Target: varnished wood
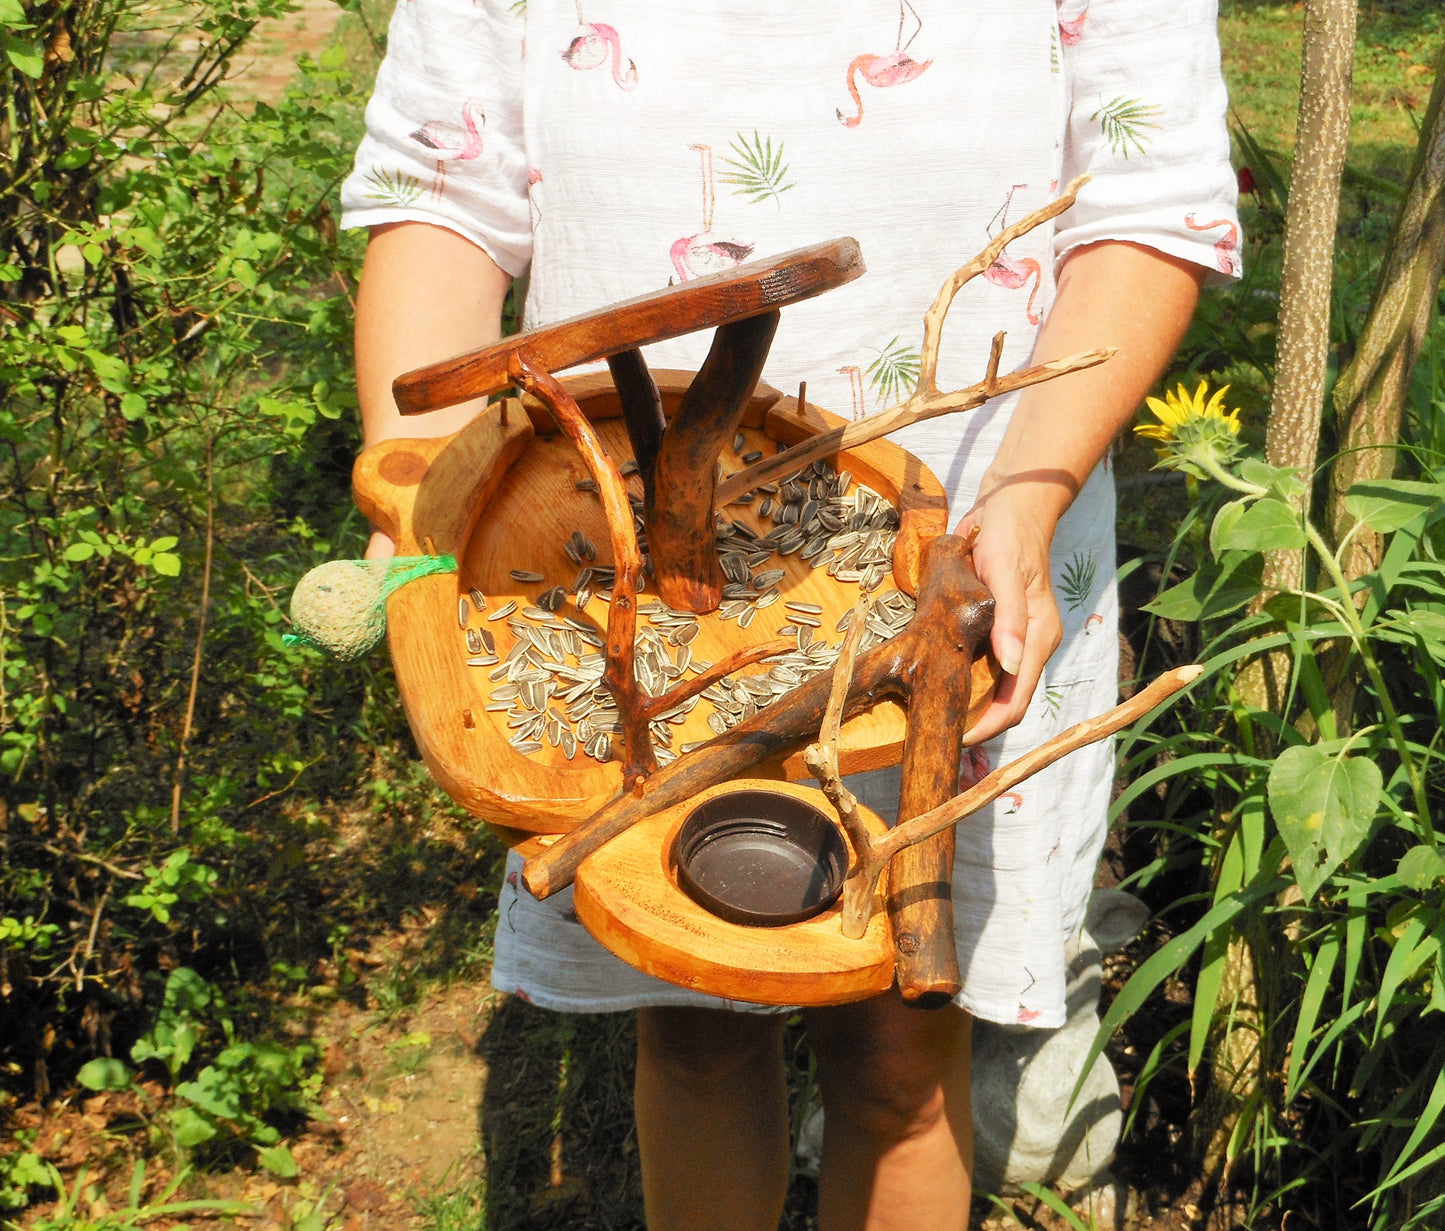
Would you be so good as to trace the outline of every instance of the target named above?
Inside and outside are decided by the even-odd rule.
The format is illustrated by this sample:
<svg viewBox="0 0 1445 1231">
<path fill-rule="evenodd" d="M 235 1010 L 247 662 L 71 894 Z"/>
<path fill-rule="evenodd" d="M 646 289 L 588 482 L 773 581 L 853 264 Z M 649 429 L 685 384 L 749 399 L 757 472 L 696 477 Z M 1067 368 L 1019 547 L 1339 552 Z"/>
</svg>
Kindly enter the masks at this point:
<svg viewBox="0 0 1445 1231">
<path fill-rule="evenodd" d="M 662 769 L 646 782 L 642 796 L 622 795 L 526 864 L 522 875 L 531 893 L 542 899 L 571 883 L 583 859 L 652 813 L 694 796 L 702 790 L 740 776 L 789 747 L 800 745 L 820 730 L 833 680 L 823 673 L 798 686 L 734 728 Z M 849 717 L 874 707 L 882 697 L 907 698 L 916 666 L 926 654 L 928 639 L 939 635 L 938 625 L 946 616 L 934 616 L 932 627 L 917 617 L 904 632 L 858 657 L 844 710 Z M 935 593 L 929 607 L 946 606 L 949 595 L 957 595 L 967 579 L 954 580 L 958 562 L 947 552 L 929 556 L 939 576 L 930 584 L 927 571 L 920 594 Z M 993 670 L 987 656 L 980 656 L 970 674 L 989 683 L 971 690 L 973 707 L 958 729 L 960 735 L 990 701 Z"/>
<path fill-rule="evenodd" d="M 883 992 L 893 980 L 893 955 L 884 912 L 878 909 L 864 938 L 843 938 L 837 904 L 812 919 L 783 927 L 750 927 L 724 922 L 695 903 L 678 888 L 672 851 L 677 831 L 691 810 L 714 796 L 736 790 L 758 788 L 783 792 L 826 806 L 818 791 L 790 784 L 746 779 L 715 786 L 649 817 L 592 855 L 578 871 L 574 900 L 577 917 L 603 945 L 644 973 L 708 994 L 757 1004 L 814 1006 L 847 1003 Z M 878 837 L 887 832 L 882 820 L 864 808 L 863 820 Z"/>
<path fill-rule="evenodd" d="M 645 496 L 650 499 L 655 466 L 667 423 L 659 390 L 640 351 L 633 348 L 608 357 L 607 361 L 633 451 L 644 485 Z"/>
<path fill-rule="evenodd" d="M 973 662 L 984 652 L 993 621 L 994 599 L 973 572 L 969 542 L 951 534 L 929 540 L 923 552 L 923 577 L 914 624 L 928 633 L 917 641 L 920 656 L 913 665 L 898 817 L 902 822 L 951 799 L 958 789 L 962 736 L 968 727 Z M 962 987 L 956 952 L 952 904 L 953 832 L 948 830 L 903 850 L 890 864 L 887 900 L 897 954 L 897 984 L 905 1002 L 923 1008 L 947 1005 Z"/>
<path fill-rule="evenodd" d="M 750 393 L 758 381 L 781 315 L 776 310 L 719 327 L 705 362 L 685 394 L 678 413 L 663 435 L 651 481 L 646 485 L 644 517 L 654 578 L 661 598 L 676 609 L 700 613 L 713 611 L 720 605 L 724 581 L 716 547 L 713 520 L 716 463 L 725 444 L 733 439 Z"/>
<path fill-rule="evenodd" d="M 625 301 L 552 325 L 514 335 L 488 347 L 403 374 L 392 384 L 396 403 L 403 414 L 417 414 L 492 394 L 510 386 L 507 364 L 511 355 L 524 352 L 535 366 L 552 373 L 666 339 L 752 317 L 842 286 L 866 270 L 856 240 L 843 238 L 806 247 Z"/>
<path fill-rule="evenodd" d="M 600 563 L 609 563 L 608 529 L 597 497 L 574 488 L 589 472 L 539 402 L 525 398 L 494 404 L 457 437 L 425 442 L 386 442 L 363 454 L 356 467 L 358 504 L 387 511 L 385 522 L 422 552 L 429 536 L 439 552 L 456 523 L 447 510 L 468 504 L 478 516 L 458 556 L 461 573 L 424 578 L 397 591 L 389 601 L 389 640 L 399 686 L 421 754 L 444 789 L 469 812 L 518 833 L 558 833 L 571 829 L 599 810 L 621 786 L 620 760 L 599 764 L 580 754 L 570 762 L 554 747 L 526 757 L 509 746 L 503 715 L 487 712 L 487 670 L 468 667 L 456 616 L 458 600 L 473 585 L 487 596 L 489 614 L 509 601 L 530 606 L 549 585 L 570 581 L 577 568 L 562 554 L 561 541 L 578 529 L 601 548 Z M 904 528 L 919 519 L 943 525 L 943 494 L 937 480 L 916 458 L 881 440 L 839 457 L 839 465 L 900 507 Z M 853 773 L 899 763 L 906 715 L 896 700 L 884 698 L 844 723 L 840 753 L 843 772 Z M 811 408 L 801 419 L 792 412 L 793 400 L 760 383 L 749 399 L 742 418 L 743 451 L 776 448 L 774 430 L 789 440 L 841 421 Z M 792 556 L 778 560 L 788 573 L 780 585 L 783 597 L 824 606 L 821 633 L 838 640 L 832 624 L 855 602 L 859 590 Z M 571 376 L 564 382 L 617 462 L 631 456 L 619 400 L 607 372 Z M 772 640 L 785 615 L 780 602 L 760 614 L 749 630 L 702 615 L 694 653 L 699 660 L 718 663 L 737 650 Z M 808 779 L 800 748 L 811 731 L 760 759 L 751 773 Z M 459 474 L 442 462 L 452 444 L 470 436 L 494 440 L 490 459 L 474 474 Z M 655 370 L 666 414 L 675 415 L 691 379 L 691 373 Z M 672 729 L 675 744 L 711 739 L 703 705 Z M 596 597 L 583 613 L 570 602 L 558 614 L 590 621 L 600 632 L 607 617 L 606 604 Z M 380 460 L 395 450 L 409 457 L 399 484 L 383 478 Z M 492 631 L 503 655 L 514 640 L 504 623 L 473 615 L 473 626 Z M 517 583 L 508 570 L 536 568 L 548 574 L 545 583 Z M 753 507 L 729 506 L 726 515 L 762 529 Z M 509 457 L 516 433 L 525 436 L 521 456 Z M 407 521 L 418 508 L 435 511 L 413 524 Z M 418 504 L 415 489 L 421 485 L 431 494 Z M 725 448 L 725 460 L 737 467 L 737 455 Z M 505 433 L 499 422 L 504 406 L 509 416 Z M 633 493 L 641 495 L 640 480 L 630 478 Z M 488 491 L 484 507 L 473 498 Z"/>
</svg>

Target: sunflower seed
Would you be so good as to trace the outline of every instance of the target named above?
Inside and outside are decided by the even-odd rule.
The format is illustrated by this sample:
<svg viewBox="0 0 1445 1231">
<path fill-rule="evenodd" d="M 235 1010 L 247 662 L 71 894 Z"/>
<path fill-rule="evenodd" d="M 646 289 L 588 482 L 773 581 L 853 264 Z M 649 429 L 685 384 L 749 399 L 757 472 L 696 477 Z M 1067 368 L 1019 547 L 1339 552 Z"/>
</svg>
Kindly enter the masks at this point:
<svg viewBox="0 0 1445 1231">
<path fill-rule="evenodd" d="M 734 436 L 732 445 L 733 451 L 740 454 L 746 445 L 746 437 L 741 431 Z"/>
<path fill-rule="evenodd" d="M 624 477 L 639 474 L 639 469 L 638 464 L 634 459 L 629 459 L 621 464 L 620 469 L 620 474 Z"/>
<path fill-rule="evenodd" d="M 476 655 L 482 652 L 482 643 L 479 630 L 470 628 L 466 628 L 465 633 L 465 638 L 467 649 L 469 654 Z"/>
<path fill-rule="evenodd" d="M 465 629 L 467 625 L 469 613 L 469 605 L 467 599 L 464 597 L 458 600 L 458 618 L 459 626 Z"/>
<path fill-rule="evenodd" d="M 545 580 L 544 574 L 538 573 L 532 571 L 519 569 L 514 569 L 510 571 L 509 575 L 514 581 L 525 583 L 535 583 Z"/>
<path fill-rule="evenodd" d="M 466 658 L 467 665 L 475 667 L 490 666 L 496 665 L 499 661 L 498 655 L 492 654 L 484 654 Z"/>
<path fill-rule="evenodd" d="M 500 608 L 493 612 L 487 615 L 486 619 L 490 622 L 496 621 L 510 615 L 517 610 L 518 603 L 514 600 L 510 600 Z"/>
<path fill-rule="evenodd" d="M 478 613 L 484 612 L 486 607 L 486 599 L 483 593 L 478 589 L 474 587 L 469 589 L 468 596 L 472 604 Z"/>
<path fill-rule="evenodd" d="M 599 490 L 598 485 L 595 479 L 589 477 L 574 482 L 574 489 L 580 492 L 588 492 L 595 493 Z"/>
</svg>

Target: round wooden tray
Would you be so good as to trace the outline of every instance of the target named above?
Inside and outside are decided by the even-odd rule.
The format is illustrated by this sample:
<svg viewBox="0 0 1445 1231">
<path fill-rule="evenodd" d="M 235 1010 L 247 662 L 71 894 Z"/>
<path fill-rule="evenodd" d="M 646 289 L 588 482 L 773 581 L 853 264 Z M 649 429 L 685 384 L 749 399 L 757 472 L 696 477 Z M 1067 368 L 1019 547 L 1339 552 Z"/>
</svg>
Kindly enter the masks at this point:
<svg viewBox="0 0 1445 1231">
<path fill-rule="evenodd" d="M 846 1003 L 882 993 L 894 982 L 895 957 L 886 914 L 878 900 L 864 937 L 853 941 L 842 936 L 838 903 L 810 920 L 778 927 L 749 927 L 723 921 L 694 902 L 678 887 L 673 852 L 675 834 L 694 807 L 731 791 L 759 788 L 779 791 L 808 801 L 831 817 L 833 811 L 820 790 L 755 778 L 712 787 L 690 800 L 647 818 L 612 840 L 583 863 L 576 877 L 574 907 L 580 920 L 605 947 L 644 973 L 708 994 L 757 1004 L 814 1006 Z M 866 823 L 878 835 L 887 831 L 881 818 L 859 806 Z"/>
<path fill-rule="evenodd" d="M 373 523 L 393 536 L 399 554 L 454 553 L 460 573 L 427 576 L 398 589 L 388 600 L 388 637 L 402 697 L 417 745 L 435 777 L 452 798 L 515 842 L 529 834 L 563 833 L 595 813 L 621 786 L 620 762 L 597 763 L 579 751 L 571 762 L 553 746 L 525 756 L 510 745 L 505 712 L 488 711 L 488 669 L 468 666 L 464 632 L 458 621 L 459 602 L 473 586 L 486 596 L 487 612 L 467 612 L 469 626 L 490 631 L 502 656 L 515 641 L 505 621 L 484 618 L 513 600 L 521 611 L 552 585 L 569 584 L 578 570 L 561 545 L 576 530 L 596 543 L 599 563 L 610 563 L 609 538 L 597 497 L 575 487 L 588 474 L 582 459 L 541 410 L 511 398 L 495 404 L 453 438 L 385 441 L 362 454 L 354 473 L 355 500 Z M 899 507 L 901 517 L 892 578 L 898 589 L 913 594 L 922 542 L 946 529 L 947 501 L 938 481 L 918 459 L 883 439 L 839 454 L 834 464 Z M 696 660 L 715 661 L 734 649 L 772 639 L 788 616 L 784 601 L 812 602 L 823 608 L 818 635 L 841 641 L 835 622 L 856 603 L 860 590 L 793 556 L 775 558 L 774 566 L 786 568 L 779 602 L 759 612 L 748 630 L 705 614 L 692 647 Z M 760 384 L 743 417 L 744 451 L 775 449 L 840 424 L 839 419 Z M 905 711 L 893 702 L 883 702 L 845 724 L 840 752 L 844 773 L 897 764 L 905 732 Z M 632 455 L 611 378 L 600 372 L 565 382 L 619 464 Z M 710 739 L 706 705 L 672 728 L 673 746 Z M 667 415 L 674 413 L 693 374 L 654 372 Z M 556 614 L 605 628 L 607 605 L 596 597 L 582 613 L 569 601 Z M 762 776 L 808 777 L 798 753 L 756 771 Z M 727 516 L 762 526 L 753 506 L 728 505 Z M 545 574 L 543 583 L 518 583 L 508 575 L 516 568 Z M 741 670 L 739 676 L 768 673 L 766 662 Z M 725 468 L 739 467 L 739 459 L 724 451 Z"/>
</svg>

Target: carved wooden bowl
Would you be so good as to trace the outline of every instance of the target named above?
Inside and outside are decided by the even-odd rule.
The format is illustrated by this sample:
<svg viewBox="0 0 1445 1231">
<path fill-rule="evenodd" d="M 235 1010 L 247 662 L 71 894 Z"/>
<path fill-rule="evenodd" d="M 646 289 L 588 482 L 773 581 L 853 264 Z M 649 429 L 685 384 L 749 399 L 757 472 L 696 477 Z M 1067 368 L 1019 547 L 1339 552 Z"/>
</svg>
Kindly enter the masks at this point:
<svg viewBox="0 0 1445 1231">
<path fill-rule="evenodd" d="M 511 747 L 505 712 L 488 711 L 488 669 L 470 666 L 458 610 L 472 587 L 486 596 L 487 612 L 466 612 L 469 627 L 490 632 L 501 656 L 514 644 L 505 619 L 488 622 L 485 616 L 515 601 L 520 611 L 551 586 L 570 583 L 578 569 L 561 545 L 576 530 L 596 544 L 599 564 L 610 563 L 609 539 L 599 502 L 575 485 L 589 475 L 580 455 L 555 429 L 548 414 L 514 398 L 498 402 L 454 438 L 385 441 L 363 453 L 353 474 L 356 501 L 372 522 L 392 535 L 400 554 L 453 553 L 461 565 L 458 573 L 427 576 L 401 588 L 388 599 L 388 637 L 402 699 L 418 746 L 437 782 L 464 808 L 492 824 L 510 842 L 567 831 L 594 813 L 621 785 L 618 750 L 606 765 L 550 745 L 526 755 Z M 893 503 L 901 511 L 891 579 L 898 589 L 913 594 L 922 542 L 946 529 L 946 499 L 938 480 L 917 458 L 883 439 L 839 454 L 833 464 Z M 759 612 L 748 629 L 705 613 L 692 647 L 696 659 L 715 662 L 731 651 L 775 638 L 787 618 L 786 600 L 822 606 L 818 634 L 839 641 L 835 623 L 858 601 L 859 588 L 791 555 L 774 559 L 785 570 L 779 602 Z M 743 417 L 744 452 L 790 444 L 841 423 L 836 417 L 760 384 Z M 889 700 L 845 723 L 840 752 L 844 773 L 897 764 L 905 732 L 905 711 Z M 618 400 L 606 372 L 572 378 L 565 383 L 620 464 L 632 455 Z M 713 737 L 701 704 L 673 732 L 673 748 Z M 667 414 L 675 412 L 692 373 L 654 372 Z M 605 628 L 607 604 L 596 598 L 580 613 L 570 600 L 555 614 Z M 799 752 L 758 771 L 798 779 L 808 777 Z M 727 516 L 762 527 L 754 506 L 727 506 Z M 513 569 L 544 573 L 545 582 L 519 583 L 510 577 Z M 740 676 L 769 671 L 765 662 L 741 670 Z M 739 464 L 729 451 L 722 461 L 730 470 Z M 634 494 L 642 494 L 639 480 L 628 480 Z"/>
</svg>

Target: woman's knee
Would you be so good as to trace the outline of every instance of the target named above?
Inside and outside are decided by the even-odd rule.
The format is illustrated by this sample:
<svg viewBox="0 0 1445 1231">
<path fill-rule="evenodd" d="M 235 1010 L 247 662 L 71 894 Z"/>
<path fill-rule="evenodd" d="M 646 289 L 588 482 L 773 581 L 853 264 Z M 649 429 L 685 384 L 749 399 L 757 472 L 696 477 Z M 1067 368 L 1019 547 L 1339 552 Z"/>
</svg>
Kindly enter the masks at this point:
<svg viewBox="0 0 1445 1231">
<path fill-rule="evenodd" d="M 941 1009 L 942 1016 L 926 1021 L 919 1016 L 922 1011 L 908 1009 L 908 1019 L 887 1014 L 867 1015 L 843 1028 L 814 1032 L 814 1050 L 818 1057 L 823 1100 L 829 1123 L 847 1122 L 871 1138 L 882 1141 L 900 1141 L 930 1131 L 944 1118 L 968 1113 L 971 1018 L 957 1009 Z"/>
<path fill-rule="evenodd" d="M 638 1039 L 639 1061 L 672 1081 L 700 1085 L 716 1085 L 736 1080 L 742 1073 L 752 1071 L 759 1065 L 780 1065 L 782 1060 L 782 1018 L 777 1016 L 691 1008 L 651 1008 L 638 1011 Z"/>
</svg>

